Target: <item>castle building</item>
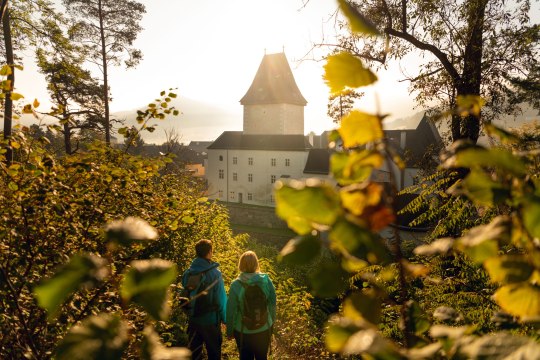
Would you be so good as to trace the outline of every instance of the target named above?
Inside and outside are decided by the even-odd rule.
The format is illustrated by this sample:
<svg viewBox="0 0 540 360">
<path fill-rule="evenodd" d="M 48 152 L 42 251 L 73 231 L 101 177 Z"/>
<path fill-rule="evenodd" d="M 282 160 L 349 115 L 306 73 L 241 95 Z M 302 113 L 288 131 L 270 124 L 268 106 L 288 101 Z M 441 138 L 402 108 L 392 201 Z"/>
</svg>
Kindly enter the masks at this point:
<svg viewBox="0 0 540 360">
<path fill-rule="evenodd" d="M 254 79 L 247 92 L 240 101 L 243 108 L 243 131 L 224 131 L 207 149 L 207 161 L 206 176 L 208 183 L 208 198 L 216 200 L 265 206 L 274 206 L 273 188 L 276 181 L 282 178 L 303 179 L 315 177 L 330 181 L 329 172 L 329 160 L 332 152 L 327 143 L 327 134 L 304 136 L 304 109 L 307 103 L 297 85 L 284 52 L 264 55 Z M 390 141 L 403 154 L 412 152 L 417 157 L 421 157 L 428 144 L 441 142 L 437 129 L 424 117 L 417 128 L 413 130 L 393 130 L 385 132 Z M 393 168 L 400 188 L 411 185 L 418 170 L 413 166 L 400 170 L 393 164 L 386 164 L 380 169 L 375 171 L 372 180 L 382 182 L 390 182 L 389 169 Z"/>
<path fill-rule="evenodd" d="M 230 202 L 236 202 L 256 205 L 273 206 L 274 202 L 272 189 L 275 182 L 281 178 L 291 178 L 300 179 L 305 177 L 303 172 L 311 146 L 304 134 L 304 108 L 307 102 L 301 93 L 295 81 L 291 69 L 284 53 L 277 53 L 264 56 L 253 81 L 247 92 L 240 101 L 243 108 L 243 131 L 225 131 L 207 148 L 208 156 L 208 168 L 206 174 L 209 186 L 208 193 L 210 198 Z"/>
</svg>

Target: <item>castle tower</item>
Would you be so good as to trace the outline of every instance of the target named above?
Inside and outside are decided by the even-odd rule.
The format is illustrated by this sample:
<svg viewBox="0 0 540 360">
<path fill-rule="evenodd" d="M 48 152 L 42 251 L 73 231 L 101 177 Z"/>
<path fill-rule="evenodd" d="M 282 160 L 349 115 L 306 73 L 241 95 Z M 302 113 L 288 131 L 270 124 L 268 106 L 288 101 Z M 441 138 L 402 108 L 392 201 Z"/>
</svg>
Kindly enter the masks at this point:
<svg viewBox="0 0 540 360">
<path fill-rule="evenodd" d="M 301 93 L 296 83 L 288 62 L 284 53 L 265 54 L 253 81 L 249 89 L 240 102 L 244 107 L 243 120 L 243 134 L 265 134 L 304 135 L 304 108 L 307 102 Z"/>
</svg>

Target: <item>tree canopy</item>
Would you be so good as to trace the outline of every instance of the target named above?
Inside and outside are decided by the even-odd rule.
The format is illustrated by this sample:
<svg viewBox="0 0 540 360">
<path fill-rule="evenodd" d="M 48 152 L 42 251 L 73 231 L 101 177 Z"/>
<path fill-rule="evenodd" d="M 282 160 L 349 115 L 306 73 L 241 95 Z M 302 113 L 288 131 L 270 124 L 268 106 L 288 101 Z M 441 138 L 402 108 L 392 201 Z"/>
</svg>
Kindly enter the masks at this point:
<svg viewBox="0 0 540 360">
<path fill-rule="evenodd" d="M 482 121 L 489 122 L 500 114 L 520 111 L 515 105 L 519 102 L 528 101 L 538 108 L 538 100 L 540 45 L 539 47 L 540 25 L 530 23 L 531 0 L 517 1 L 492 0 L 440 1 L 427 0 L 415 1 L 387 0 L 349 1 L 341 0 L 342 4 L 368 19 L 375 32 L 384 35 L 380 37 L 365 37 L 353 35 L 343 21 L 339 23 L 343 31 L 339 36 L 337 46 L 350 51 L 355 55 L 368 61 L 385 65 L 390 61 L 402 59 L 414 52 L 420 52 L 421 65 L 407 71 L 417 73 L 407 77 L 411 84 L 410 89 L 416 96 L 416 100 L 419 105 L 439 111 L 455 107 L 459 96 L 480 95 L 487 101 L 481 115 L 461 117 L 458 113 L 453 115 L 451 128 L 453 141 L 466 137 L 476 143 Z"/>
</svg>

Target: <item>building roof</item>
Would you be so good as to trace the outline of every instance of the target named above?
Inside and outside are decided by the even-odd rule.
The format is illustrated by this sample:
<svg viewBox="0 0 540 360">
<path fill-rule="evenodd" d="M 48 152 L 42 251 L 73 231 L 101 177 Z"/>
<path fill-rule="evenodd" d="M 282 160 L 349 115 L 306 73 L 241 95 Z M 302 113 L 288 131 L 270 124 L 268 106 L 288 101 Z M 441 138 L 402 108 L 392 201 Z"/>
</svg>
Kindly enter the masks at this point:
<svg viewBox="0 0 540 360">
<path fill-rule="evenodd" d="M 385 130 L 384 132 L 390 143 L 393 145 L 394 149 L 404 156 L 408 167 L 413 167 L 421 161 L 430 147 L 436 147 L 441 146 L 442 140 L 437 129 L 433 123 L 424 115 L 416 129 L 398 130 Z M 405 147 L 401 146 L 401 133 L 405 133 Z"/>
<path fill-rule="evenodd" d="M 253 81 L 247 92 L 239 102 L 243 105 L 280 104 L 284 103 L 289 104 L 306 106 L 307 102 L 301 93 L 297 85 L 286 57 L 284 53 L 278 53 L 274 54 L 266 54 L 263 58 Z"/>
<path fill-rule="evenodd" d="M 329 148 L 324 149 L 320 148 L 314 148 L 309 151 L 308 156 L 305 167 L 303 172 L 307 174 L 320 174 L 329 175 L 329 161 L 332 150 L 328 149 Z"/>
<path fill-rule="evenodd" d="M 200 153 L 206 152 L 207 147 L 212 144 L 212 141 L 191 141 L 187 146 L 189 149 L 194 151 Z"/>
<path fill-rule="evenodd" d="M 207 148 L 210 149 L 250 150 L 263 150 L 286 151 L 306 151 L 312 147 L 303 135 L 254 134 L 245 134 L 240 131 L 225 131 Z"/>
</svg>

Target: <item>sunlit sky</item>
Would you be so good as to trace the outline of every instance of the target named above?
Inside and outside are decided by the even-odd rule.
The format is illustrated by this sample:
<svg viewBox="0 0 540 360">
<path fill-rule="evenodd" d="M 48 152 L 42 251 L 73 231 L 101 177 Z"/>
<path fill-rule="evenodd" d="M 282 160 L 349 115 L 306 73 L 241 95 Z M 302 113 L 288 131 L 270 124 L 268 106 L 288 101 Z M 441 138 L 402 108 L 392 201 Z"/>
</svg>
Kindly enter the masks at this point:
<svg viewBox="0 0 540 360">
<path fill-rule="evenodd" d="M 143 29 L 134 45 L 144 53 L 144 59 L 136 68 L 127 70 L 120 67 L 111 69 L 110 83 L 112 94 L 111 111 L 116 112 L 129 111 L 143 106 L 154 99 L 163 89 L 178 88 L 179 100 L 179 110 L 183 111 L 183 115 L 173 120 L 184 141 L 197 140 L 213 140 L 225 130 L 242 130 L 242 108 L 239 101 L 249 87 L 265 52 L 270 53 L 285 51 L 297 83 L 308 103 L 305 110 L 305 130 L 318 133 L 333 127 L 331 120 L 326 116 L 328 90 L 322 79 L 324 61 L 302 60 L 314 44 L 320 42 L 323 36 L 331 40 L 333 25 L 330 15 L 336 10 L 336 2 L 332 0 L 310 0 L 305 7 L 300 0 L 144 0 L 147 10 L 143 20 Z M 397 81 L 401 76 L 396 67 L 384 72 L 378 72 L 379 82 L 357 105 L 364 110 L 375 110 L 379 105 L 381 112 L 392 114 L 394 118 L 409 116 L 416 111 L 407 90 L 408 83 Z M 48 99 L 44 90 L 45 82 L 35 74 L 35 67 L 27 63 L 25 71 L 17 77 L 18 90 L 28 98 Z M 199 127 L 197 123 L 203 113 L 211 125 L 214 116 L 216 126 Z M 192 104 L 188 109 L 181 108 L 188 102 Z M 171 128 L 169 120 L 162 128 Z M 198 104 L 194 108 L 192 100 Z"/>
</svg>

